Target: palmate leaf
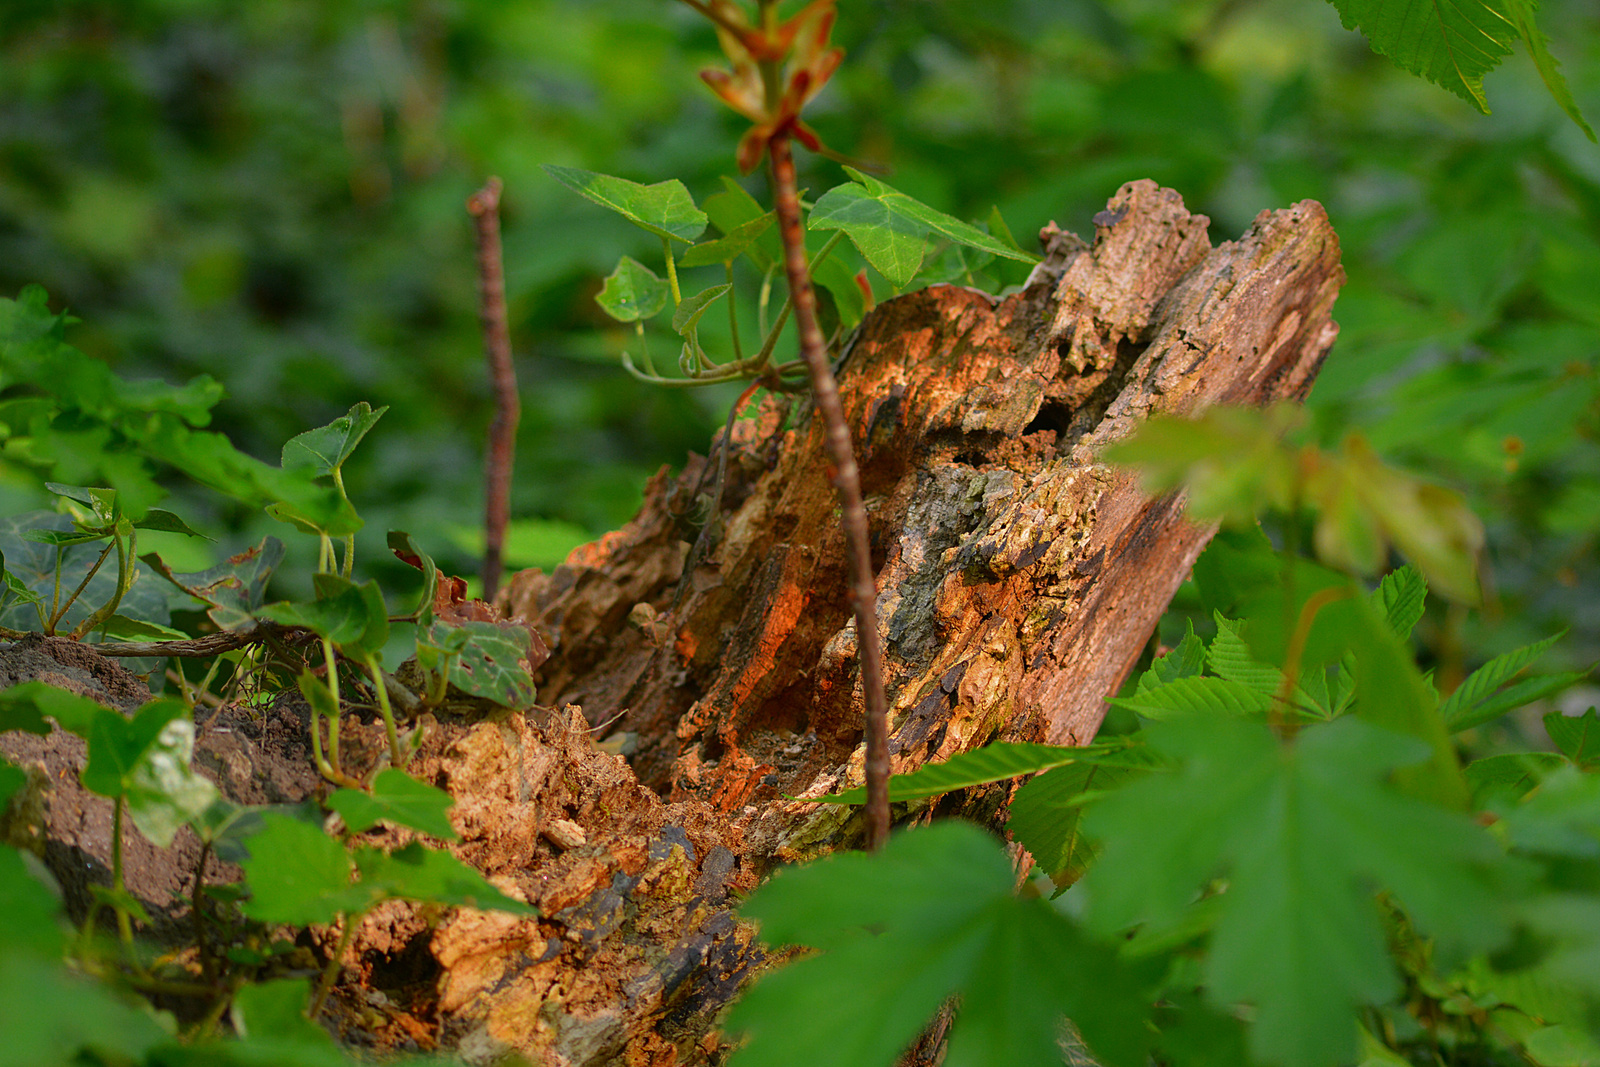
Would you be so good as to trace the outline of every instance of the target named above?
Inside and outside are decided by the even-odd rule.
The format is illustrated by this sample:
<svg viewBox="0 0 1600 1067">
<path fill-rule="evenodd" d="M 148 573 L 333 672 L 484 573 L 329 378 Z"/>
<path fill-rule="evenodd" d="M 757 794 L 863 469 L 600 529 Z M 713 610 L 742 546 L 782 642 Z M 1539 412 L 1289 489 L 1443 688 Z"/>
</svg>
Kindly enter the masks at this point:
<svg viewBox="0 0 1600 1067">
<path fill-rule="evenodd" d="M 1561 108 L 1584 132 L 1592 142 L 1597 140 L 1596 134 L 1583 117 L 1555 59 L 1548 51 L 1548 39 L 1537 27 L 1535 20 L 1537 0 L 1507 0 L 1507 6 L 1521 36 L 1548 90 Z"/>
<path fill-rule="evenodd" d="M 1179 679 L 1161 686 L 1136 692 L 1130 696 L 1109 698 L 1109 703 L 1135 712 L 1146 719 L 1157 721 L 1194 713 L 1209 713 L 1234 716 L 1264 713 L 1271 709 L 1274 697 L 1241 682 L 1212 677 L 1192 676 Z"/>
<path fill-rule="evenodd" d="M 1375 886 L 1391 892 L 1425 932 L 1452 946 L 1484 949 L 1507 931 L 1509 917 L 1482 870 L 1499 857 L 1499 848 L 1468 816 L 1403 795 L 1385 781 L 1393 769 L 1427 757 L 1427 746 L 1349 717 L 1304 728 L 1287 744 L 1264 725 L 1237 718 L 1198 716 L 1147 727 L 1148 741 L 1181 765 L 1178 773 L 1149 775 L 1098 802 L 1087 814 L 1088 831 L 1107 845 L 1081 884 L 1090 899 L 1089 922 L 1108 936 L 1142 923 L 1171 924 L 1192 906 L 1198 891 L 1220 876 L 1227 880 L 1203 973 L 1208 999 L 1221 1008 L 1240 1001 L 1255 1004 L 1251 1051 L 1262 1062 L 1309 1067 L 1348 1061 L 1354 1053 L 1358 1007 L 1385 1001 L 1399 989 L 1371 892 Z"/>
<path fill-rule="evenodd" d="M 1386 620 L 1399 637 L 1407 639 L 1425 611 L 1427 584 L 1420 571 L 1409 563 L 1383 577 L 1375 594 L 1382 605 Z"/>
<path fill-rule="evenodd" d="M 896 289 L 906 286 L 921 267 L 931 235 L 998 256 L 1033 263 L 1039 259 L 971 225 L 921 203 L 878 180 L 848 167 L 844 168 L 856 184 L 838 186 L 818 199 L 807 224 L 812 230 L 843 230 L 864 256 Z"/>
<path fill-rule="evenodd" d="M 895 836 L 879 855 L 837 855 L 808 867 L 782 871 L 753 895 L 741 911 L 762 923 L 762 937 L 771 944 L 803 943 L 825 951 L 761 977 L 732 1010 L 729 1028 L 747 1033 L 749 1040 L 734 1056 L 735 1067 L 808 1067 L 822 1062 L 841 1067 L 887 1067 L 945 999 L 959 994 L 963 1005 L 952 1032 L 948 1064 L 1059 1065 L 1056 1037 L 1062 1013 L 1074 1020 L 1099 1061 L 1111 1065 L 1144 1063 L 1148 996 L 1143 976 L 1119 963 L 1112 952 L 1086 942 L 1071 924 L 1042 901 L 1015 899 L 1011 866 L 1000 844 L 973 826 L 954 822 Z"/>
<path fill-rule="evenodd" d="M 708 216 L 696 207 L 685 186 L 676 179 L 648 185 L 579 169 L 545 164 L 543 170 L 557 181 L 595 203 L 616 212 L 635 224 L 661 237 L 691 242 L 703 232 L 708 222 Z"/>
<path fill-rule="evenodd" d="M 1078 881 L 1100 850 L 1081 833 L 1081 823 L 1085 804 L 1146 770 L 1142 767 L 1088 763 L 1073 763 L 1042 774 L 1025 784 L 1012 800 L 1007 828 L 1013 839 L 1027 849 L 1038 865 L 1059 888 Z"/>
<path fill-rule="evenodd" d="M 959 789 L 1002 780 L 1061 766 L 1081 760 L 1093 760 L 1109 751 L 1105 746 L 1069 747 L 1024 743 L 994 743 L 972 751 L 956 755 L 942 763 L 929 765 L 911 773 L 891 776 L 889 783 L 889 799 L 896 802 L 939 795 Z M 865 804 L 865 788 L 857 787 L 838 794 L 808 799 L 831 804 Z"/>
<path fill-rule="evenodd" d="M 1183 678 L 1202 674 L 1206 662 L 1206 646 L 1194 632 L 1192 620 L 1186 620 L 1186 634 L 1177 646 L 1153 662 L 1150 668 L 1141 675 L 1136 688 L 1142 692 Z"/>
<path fill-rule="evenodd" d="M 1562 754 L 1580 768 L 1588 769 L 1600 762 L 1600 715 L 1594 707 L 1590 707 L 1582 716 L 1567 716 L 1558 711 L 1546 714 L 1542 719 L 1548 734 Z"/>
<path fill-rule="evenodd" d="M 1509 709 L 1505 707 L 1486 717 L 1484 709 L 1499 687 L 1531 664 L 1565 634 L 1563 632 L 1496 657 L 1469 675 L 1441 705 L 1440 712 L 1452 731 L 1460 731 L 1485 722 Z"/>
<path fill-rule="evenodd" d="M 1376 52 L 1387 56 L 1405 71 L 1425 78 L 1468 101 L 1486 115 L 1489 111 L 1482 89 L 1482 78 L 1507 56 L 1519 34 L 1506 0 L 1457 0 L 1448 4 L 1429 0 L 1332 0 L 1346 29 L 1360 29 Z"/>
</svg>

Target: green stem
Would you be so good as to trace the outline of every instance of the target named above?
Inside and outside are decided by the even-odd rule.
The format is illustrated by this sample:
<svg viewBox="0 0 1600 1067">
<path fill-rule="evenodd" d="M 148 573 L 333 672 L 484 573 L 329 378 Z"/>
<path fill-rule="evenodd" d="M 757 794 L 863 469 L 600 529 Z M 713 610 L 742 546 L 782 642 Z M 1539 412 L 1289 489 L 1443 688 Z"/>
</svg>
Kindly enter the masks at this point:
<svg viewBox="0 0 1600 1067">
<path fill-rule="evenodd" d="M 675 308 L 682 303 L 680 288 L 676 271 L 675 260 L 671 246 L 670 238 L 662 237 L 663 250 L 672 300 Z"/>
<path fill-rule="evenodd" d="M 328 723 L 328 760 L 335 774 L 343 778 L 342 763 L 340 755 L 339 722 L 341 713 L 337 662 L 331 638 L 325 637 L 321 641 L 324 653 L 327 671 L 327 684 L 332 697 L 333 710 Z"/>
<path fill-rule="evenodd" d="M 306 1010 L 306 1017 L 314 1021 L 318 1016 L 327 997 L 342 967 L 342 958 L 352 942 L 357 929 L 366 914 L 365 910 L 347 915 L 345 925 L 336 947 L 319 977 L 318 981 Z"/>
<path fill-rule="evenodd" d="M 81 638 L 106 622 L 114 614 L 132 583 L 136 545 L 137 531 L 130 526 L 126 543 L 120 536 L 114 535 L 114 542 L 118 555 L 118 573 L 115 591 L 111 599 L 79 624 L 72 632 L 71 637 L 76 640 Z"/>
<path fill-rule="evenodd" d="M 116 915 L 119 934 L 125 947 L 131 950 L 133 943 L 133 931 L 130 917 L 120 901 L 125 889 L 123 870 L 123 817 L 125 805 L 124 799 L 119 796 L 114 800 L 112 836 L 112 887 L 114 895 L 113 907 Z"/>
<path fill-rule="evenodd" d="M 406 760 L 400 748 L 397 729 L 387 689 L 379 663 L 375 654 L 369 652 L 365 658 L 372 677 L 380 711 L 384 720 L 391 754 L 391 766 L 404 771 Z"/>
<path fill-rule="evenodd" d="M 736 363 L 744 360 L 736 311 L 737 299 L 737 294 L 732 288 L 734 282 L 733 263 L 730 259 L 724 264 L 726 281 L 730 288 L 728 294 L 728 304 L 730 328 L 730 333 L 734 355 Z"/>
<path fill-rule="evenodd" d="M 1311 595 L 1302 606 L 1287 646 L 1282 676 L 1269 716 L 1269 722 L 1286 740 L 1293 737 L 1298 725 L 1287 713 L 1288 708 L 1294 707 L 1294 694 L 1297 688 L 1303 656 L 1316 615 L 1328 605 L 1351 596 L 1350 588 L 1336 586 L 1322 589 Z"/>
<path fill-rule="evenodd" d="M 53 607 L 52 612 L 46 624 L 46 633 L 53 634 L 55 627 L 92 580 L 118 543 L 114 536 L 112 541 L 107 543 L 94 563 L 81 581 L 64 602 L 59 602 L 59 589 L 61 549 L 57 549 L 56 591 L 52 601 Z"/>
</svg>

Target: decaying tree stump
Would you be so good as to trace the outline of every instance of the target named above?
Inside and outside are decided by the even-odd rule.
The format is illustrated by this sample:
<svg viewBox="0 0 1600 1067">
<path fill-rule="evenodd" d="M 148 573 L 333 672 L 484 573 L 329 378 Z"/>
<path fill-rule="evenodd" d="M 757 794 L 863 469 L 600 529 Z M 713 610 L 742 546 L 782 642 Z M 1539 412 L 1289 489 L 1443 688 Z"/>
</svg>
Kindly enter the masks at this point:
<svg viewBox="0 0 1600 1067">
<path fill-rule="evenodd" d="M 457 854 L 542 911 L 537 920 L 386 904 L 360 930 L 325 1019 L 345 1040 L 382 1049 L 448 1048 L 478 1063 L 512 1050 L 547 1064 L 681 1064 L 718 1058 L 717 1017 L 765 957 L 751 927 L 736 920 L 728 894 L 753 887 L 773 866 L 852 845 L 863 830 L 853 811 L 799 800 L 861 783 L 862 703 L 841 536 L 818 423 L 806 404 L 771 401 L 733 433 L 719 544 L 703 559 L 674 611 L 705 461 L 651 479 L 642 511 L 626 527 L 578 550 L 552 573 L 515 575 L 501 602 L 544 632 L 553 654 L 540 670 L 540 699 L 561 709 L 433 724 L 413 770 L 456 795 Z M 1259 216 L 1241 240 L 1210 248 L 1206 218 L 1185 212 L 1179 195 L 1147 181 L 1126 184 L 1097 217 L 1094 245 L 1050 227 L 1042 234 L 1048 255 L 1022 291 L 1005 299 L 942 285 L 887 302 L 869 315 L 843 354 L 839 381 L 856 443 L 871 523 L 897 773 L 1000 739 L 1082 745 L 1093 737 L 1106 706 L 1212 531 L 1182 521 L 1180 499 L 1146 499 L 1129 475 L 1096 463 L 1097 451 L 1152 413 L 1193 413 L 1213 404 L 1303 399 L 1337 332 L 1329 313 L 1343 277 L 1337 239 L 1314 201 Z M 996 824 L 1010 789 L 994 786 L 945 805 Z M 350 750 L 383 748 L 377 728 L 350 723 Z M 202 761 L 228 786 L 228 762 L 201 738 Z"/>
</svg>

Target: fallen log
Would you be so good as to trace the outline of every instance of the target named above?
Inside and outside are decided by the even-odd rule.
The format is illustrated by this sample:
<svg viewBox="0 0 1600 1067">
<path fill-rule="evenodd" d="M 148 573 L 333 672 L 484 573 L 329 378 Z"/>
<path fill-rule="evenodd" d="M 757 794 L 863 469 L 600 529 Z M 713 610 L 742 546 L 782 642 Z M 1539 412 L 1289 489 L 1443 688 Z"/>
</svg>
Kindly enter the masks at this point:
<svg viewBox="0 0 1600 1067">
<path fill-rule="evenodd" d="M 551 573 L 521 572 L 500 595 L 504 610 L 535 622 L 552 649 L 537 678 L 545 708 L 481 719 L 432 720 L 412 772 L 453 792 L 457 854 L 542 913 L 536 920 L 387 903 L 363 922 L 322 1019 L 349 1044 L 381 1050 L 448 1049 L 472 1063 L 514 1052 L 550 1065 L 704 1063 L 719 1056 L 718 1017 L 767 957 L 751 926 L 736 919 L 731 894 L 750 889 L 773 867 L 857 844 L 864 829 L 853 811 L 808 800 L 862 782 L 862 700 L 841 535 L 818 422 L 807 403 L 772 399 L 731 433 L 719 542 L 684 575 L 707 458 L 652 478 L 640 513 L 626 526 L 577 551 Z M 1338 331 L 1329 314 L 1342 279 L 1337 238 L 1314 201 L 1260 215 L 1241 239 L 1211 248 L 1205 217 L 1187 213 L 1178 194 L 1147 181 L 1125 184 L 1096 218 L 1092 245 L 1050 226 L 1041 234 L 1047 256 L 1022 290 L 1004 297 L 940 285 L 880 305 L 845 346 L 838 378 L 857 449 L 871 527 L 895 772 L 906 772 L 997 739 L 1085 744 L 1212 530 L 1184 522 L 1180 498 L 1146 499 L 1131 476 L 1097 462 L 1098 451 L 1153 413 L 1194 413 L 1212 404 L 1303 400 Z M 291 781 L 265 764 L 308 760 L 302 744 L 266 744 L 272 725 L 306 720 L 292 693 L 263 723 L 223 715 L 224 734 L 200 735 L 197 758 L 230 794 L 247 791 L 253 774 Z M 940 805 L 1001 827 L 1010 786 L 971 790 Z M 380 724 L 347 724 L 348 767 L 384 750 Z M 895 810 L 901 824 L 932 815 L 927 804 Z M 308 938 L 325 953 L 338 939 L 322 930 Z M 403 832 L 376 829 L 369 839 L 401 843 Z"/>
</svg>

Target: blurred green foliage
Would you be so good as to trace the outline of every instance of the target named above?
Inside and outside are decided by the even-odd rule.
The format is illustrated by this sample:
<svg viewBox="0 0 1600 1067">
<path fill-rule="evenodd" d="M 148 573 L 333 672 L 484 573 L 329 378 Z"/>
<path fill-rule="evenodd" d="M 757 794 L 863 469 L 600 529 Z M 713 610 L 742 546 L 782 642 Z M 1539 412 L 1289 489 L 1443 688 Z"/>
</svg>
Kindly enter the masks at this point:
<svg viewBox="0 0 1600 1067">
<path fill-rule="evenodd" d="M 481 505 L 480 447 L 490 413 L 477 324 L 474 261 L 464 199 L 491 172 L 506 179 L 505 240 L 513 335 L 524 397 L 513 514 L 567 525 L 530 528 L 547 564 L 577 527 L 595 533 L 627 518 L 650 471 L 704 446 L 730 395 L 648 388 L 619 371 L 615 356 L 630 337 L 590 300 L 620 255 L 653 255 L 650 238 L 561 188 L 538 165 L 576 166 L 650 182 L 679 177 L 701 199 L 729 172 L 740 123 L 693 76 L 718 58 L 705 21 L 667 0 L 372 0 L 335 4 L 182 0 L 11 0 L 0 8 L 0 294 L 34 281 L 85 320 L 70 340 L 128 377 L 215 375 L 228 389 L 213 424 L 258 458 L 365 399 L 391 411 L 346 474 L 374 541 L 393 526 L 458 551 L 445 565 L 471 572 L 470 526 Z M 1393 67 L 1313 0 L 848 0 L 834 35 L 848 59 L 807 115 L 827 143 L 855 158 L 888 164 L 895 187 L 958 218 L 983 219 L 995 204 L 1021 240 L 1050 218 L 1080 232 L 1121 181 L 1154 177 L 1214 219 L 1213 240 L 1236 237 L 1258 212 L 1311 196 L 1325 203 L 1343 242 L 1349 282 L 1335 312 L 1345 330 L 1311 398 L 1318 437 L 1331 444 L 1358 427 L 1384 456 L 1462 490 L 1486 522 L 1500 618 L 1424 623 L 1424 640 L 1442 657 L 1478 658 L 1570 625 L 1565 654 L 1588 663 L 1600 647 L 1594 561 L 1600 512 L 1595 373 L 1600 350 L 1600 154 L 1549 98 L 1529 58 L 1519 53 L 1485 82 L 1493 117 Z M 1547 0 L 1538 15 L 1585 114 L 1600 114 L 1600 15 L 1588 0 Z M 262 518 L 197 499 L 183 513 L 236 526 L 240 545 L 260 539 Z M 845 180 L 837 164 L 807 159 L 800 180 L 816 194 Z M 7 468 L 1 503 L 35 507 L 40 489 Z"/>
</svg>

